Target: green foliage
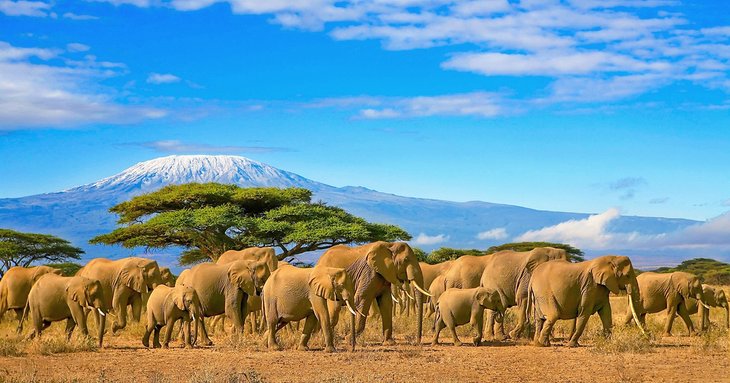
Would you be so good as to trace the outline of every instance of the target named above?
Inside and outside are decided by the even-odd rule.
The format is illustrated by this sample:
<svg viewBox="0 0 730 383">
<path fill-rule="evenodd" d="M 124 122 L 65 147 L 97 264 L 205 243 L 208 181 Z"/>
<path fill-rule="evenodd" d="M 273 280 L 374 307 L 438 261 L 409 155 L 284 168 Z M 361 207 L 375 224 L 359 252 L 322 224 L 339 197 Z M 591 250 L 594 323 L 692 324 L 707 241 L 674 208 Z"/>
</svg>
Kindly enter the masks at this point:
<svg viewBox="0 0 730 383">
<path fill-rule="evenodd" d="M 182 265 L 214 260 L 225 251 L 253 246 L 271 246 L 280 249 L 279 259 L 283 260 L 303 252 L 325 249 L 338 244 L 361 243 L 379 240 L 389 241 L 410 239 L 410 235 L 396 226 L 370 223 L 339 208 L 311 202 L 311 191 L 299 188 L 242 188 L 237 186 L 212 183 L 172 185 L 151 193 L 136 197 L 112 207 L 110 211 L 119 215 L 118 228 L 111 232 L 93 238 L 90 243 L 118 244 L 128 248 L 140 247 L 161 248 L 176 246 L 184 248 L 179 260 Z"/>
<path fill-rule="evenodd" d="M 686 260 L 675 267 L 664 267 L 654 270 L 656 272 L 665 273 L 669 273 L 677 271 L 682 271 L 691 273 L 696 275 L 705 283 L 717 285 L 730 285 L 730 264 L 707 258 L 696 258 L 694 259 Z"/>
<path fill-rule="evenodd" d="M 77 263 L 71 262 L 65 262 L 61 263 L 49 263 L 45 265 L 54 268 L 61 270 L 63 276 L 74 276 L 83 266 Z"/>
<path fill-rule="evenodd" d="M 567 244 L 544 242 L 519 242 L 517 243 L 509 243 L 497 246 L 493 246 L 487 249 L 486 254 L 490 254 L 504 250 L 510 250 L 523 252 L 524 251 L 529 251 L 538 247 L 552 247 L 566 250 L 570 262 L 581 262 L 585 260 L 583 251 Z"/>
<path fill-rule="evenodd" d="M 433 251 L 427 255 L 423 261 L 430 264 L 435 264 L 458 258 L 465 255 L 483 255 L 486 253 L 482 250 L 474 249 L 458 249 L 443 247 Z"/>
<path fill-rule="evenodd" d="M 424 262 L 429 263 L 427 262 L 428 258 L 428 253 L 426 253 L 423 249 L 416 247 L 412 247 L 412 249 L 416 258 L 419 262 Z"/>
<path fill-rule="evenodd" d="M 25 233 L 7 229 L 0 229 L 0 277 L 10 268 L 14 266 L 28 267 L 32 264 L 39 261 L 54 262 L 63 262 L 69 259 L 80 259 L 80 255 L 84 253 L 81 249 L 73 246 L 67 241 L 52 235 L 31 233 Z"/>
</svg>

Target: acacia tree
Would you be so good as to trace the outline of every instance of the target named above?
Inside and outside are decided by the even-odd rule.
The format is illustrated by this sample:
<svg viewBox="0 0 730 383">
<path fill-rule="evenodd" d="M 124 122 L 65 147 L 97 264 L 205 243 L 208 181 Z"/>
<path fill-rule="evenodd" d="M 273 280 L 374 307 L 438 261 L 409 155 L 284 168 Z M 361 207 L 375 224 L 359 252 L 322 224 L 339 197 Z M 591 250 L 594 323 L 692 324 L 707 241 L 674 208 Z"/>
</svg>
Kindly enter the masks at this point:
<svg viewBox="0 0 730 383">
<path fill-rule="evenodd" d="M 40 261 L 49 262 L 63 262 L 69 259 L 74 259 L 78 260 L 84 251 L 71 245 L 68 241 L 52 235 L 20 232 L 8 229 L 0 229 L 0 277 L 2 277 L 7 270 L 14 266 L 28 267 L 35 263 Z"/>
<path fill-rule="evenodd" d="M 110 211 L 119 215 L 119 227 L 110 233 L 94 237 L 90 243 L 118 244 L 128 248 L 140 247 L 155 248 L 180 247 L 184 248 L 179 260 L 182 265 L 217 259 L 224 251 L 254 246 L 271 246 L 279 249 L 278 259 L 282 260 L 304 252 L 324 249 L 340 244 L 369 242 L 379 240 L 407 240 L 411 238 L 407 232 L 393 225 L 370 223 L 339 208 L 311 201 L 311 191 L 300 188 L 242 188 L 237 186 L 214 183 L 171 185 L 154 192 L 138 196 L 112 207 Z"/>
</svg>

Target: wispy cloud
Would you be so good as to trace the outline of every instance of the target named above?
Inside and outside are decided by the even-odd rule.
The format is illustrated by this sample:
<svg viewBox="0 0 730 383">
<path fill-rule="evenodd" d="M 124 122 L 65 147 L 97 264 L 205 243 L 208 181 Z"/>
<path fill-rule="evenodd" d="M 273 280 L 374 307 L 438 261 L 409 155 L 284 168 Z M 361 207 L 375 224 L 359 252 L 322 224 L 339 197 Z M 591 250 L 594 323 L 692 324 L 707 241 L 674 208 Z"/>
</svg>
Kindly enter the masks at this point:
<svg viewBox="0 0 730 383">
<path fill-rule="evenodd" d="M 445 242 L 449 240 L 449 236 L 444 234 L 440 234 L 431 236 L 424 233 L 420 233 L 413 241 L 413 244 L 418 245 L 434 245 Z"/>
<path fill-rule="evenodd" d="M 477 234 L 476 238 L 480 240 L 500 240 L 505 239 L 509 236 L 505 228 L 496 228 L 490 230 L 484 231 Z"/>
<path fill-rule="evenodd" d="M 20 0 L 16 1 L 10 0 L 0 0 L 0 12 L 8 16 L 19 16 L 42 17 L 48 16 L 48 13 L 51 8 L 51 4 L 39 1 L 30 1 Z"/>
<path fill-rule="evenodd" d="M 25 128 L 67 127 L 93 123 L 106 123 L 121 124 L 135 122 L 146 119 L 163 117 L 167 112 L 157 108 L 124 104 L 117 101 L 112 93 L 96 84 L 101 80 L 118 75 L 124 70 L 124 65 L 96 60 L 92 55 L 80 60 L 73 60 L 63 57 L 61 50 L 18 47 L 0 41 L 0 130 L 11 130 Z M 48 63 L 53 59 L 63 62 L 62 65 Z"/>
<path fill-rule="evenodd" d="M 147 78 L 146 82 L 152 84 L 167 84 L 180 82 L 182 79 L 175 75 L 167 73 L 166 74 L 156 73 L 150 73 Z"/>
<path fill-rule="evenodd" d="M 618 209 L 612 208 L 603 213 L 594 215 L 580 220 L 571 220 L 537 230 L 525 232 L 514 240 L 527 242 L 538 241 L 542 241 L 547 242 L 554 241 L 571 244 L 580 247 L 591 249 L 605 249 L 615 244 L 615 234 L 609 233 L 607 229 L 609 223 L 616 219 L 620 216 Z"/>
<path fill-rule="evenodd" d="M 99 17 L 91 15 L 76 14 L 71 12 L 67 12 L 62 15 L 63 18 L 73 20 L 95 20 L 99 19 Z"/>
<path fill-rule="evenodd" d="M 69 52 L 84 52 L 89 50 L 90 48 L 89 46 L 84 44 L 78 43 L 68 43 L 66 47 Z"/>
<path fill-rule="evenodd" d="M 256 146 L 220 145 L 216 145 L 201 143 L 188 143 L 177 140 L 159 140 L 155 141 L 132 143 L 127 143 L 126 146 L 136 146 L 151 149 L 163 153 L 176 153 L 199 154 L 197 153 L 214 154 L 245 153 L 261 153 L 284 152 L 294 151 L 293 149 L 280 147 Z"/>
<path fill-rule="evenodd" d="M 625 177 L 609 182 L 607 186 L 609 190 L 619 192 L 621 193 L 619 197 L 624 200 L 632 199 L 635 195 L 638 188 L 647 185 L 646 179 L 642 177 Z"/>
<path fill-rule="evenodd" d="M 669 197 L 657 197 L 649 200 L 649 204 L 664 204 L 668 202 L 669 201 Z"/>
</svg>

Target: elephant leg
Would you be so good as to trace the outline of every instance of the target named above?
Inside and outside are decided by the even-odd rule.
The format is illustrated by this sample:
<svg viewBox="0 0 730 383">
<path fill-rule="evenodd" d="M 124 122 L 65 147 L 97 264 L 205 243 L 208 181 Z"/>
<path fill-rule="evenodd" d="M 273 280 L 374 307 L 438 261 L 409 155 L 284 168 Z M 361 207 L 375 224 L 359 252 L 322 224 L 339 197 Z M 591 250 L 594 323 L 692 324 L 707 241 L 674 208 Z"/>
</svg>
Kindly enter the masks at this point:
<svg viewBox="0 0 730 383">
<path fill-rule="evenodd" d="M 674 304 L 676 305 L 670 306 L 667 310 L 667 318 L 665 323 L 664 336 L 668 337 L 672 336 L 671 331 L 673 323 L 676 313 L 678 304 Z"/>
<path fill-rule="evenodd" d="M 17 308 L 12 310 L 15 312 L 16 318 L 18 322 L 18 328 L 22 329 L 23 322 L 22 324 L 23 318 L 23 308 Z"/>
<path fill-rule="evenodd" d="M 473 344 L 476 346 L 480 346 L 483 334 L 483 327 L 484 321 L 483 314 L 483 310 L 479 310 L 474 315 L 471 321 L 472 323 L 472 330 L 474 331 Z"/>
<path fill-rule="evenodd" d="M 443 319 L 445 324 L 448 328 L 452 335 L 453 343 L 456 346 L 461 346 L 462 343 L 459 338 L 456 331 L 456 326 L 454 322 L 453 318 L 447 317 Z"/>
<path fill-rule="evenodd" d="M 597 312 L 601 320 L 603 328 L 603 332 L 604 336 L 610 336 L 612 329 L 612 315 L 611 308 L 609 304 L 604 304 L 604 306 Z"/>
<path fill-rule="evenodd" d="M 572 335 L 568 344 L 568 347 L 576 347 L 579 345 L 578 341 L 583 332 L 588 321 L 591 315 L 584 314 L 579 316 L 576 320 L 575 330 Z"/>
<path fill-rule="evenodd" d="M 494 312 L 494 319 L 495 325 L 494 334 L 495 340 L 503 341 L 508 338 L 504 331 L 504 314 L 498 312 Z"/>
<path fill-rule="evenodd" d="M 195 322 L 198 322 L 198 331 L 202 334 L 201 338 L 202 338 L 203 345 L 208 346 L 212 346 L 213 344 L 212 340 L 209 337 L 205 324 L 204 318 L 201 318 Z"/>
<path fill-rule="evenodd" d="M 142 309 L 143 304 L 141 294 L 133 294 L 130 298 L 132 317 L 132 321 L 136 323 L 140 322 Z"/>
<path fill-rule="evenodd" d="M 318 297 L 316 298 L 312 298 L 312 305 L 315 316 L 320 325 L 325 342 L 325 352 L 335 352 L 333 332 L 333 327 L 330 322 L 328 312 L 327 301 Z M 307 325 L 305 321 L 305 330 Z"/>
<path fill-rule="evenodd" d="M 162 326 L 158 325 L 157 324 L 154 328 L 153 343 L 153 348 L 161 348 L 160 339 L 160 331 Z"/>
<path fill-rule="evenodd" d="M 142 343 L 144 347 L 149 348 L 149 340 L 150 336 L 154 329 L 155 325 L 151 322 L 152 321 L 148 322 L 145 328 L 145 331 L 142 338 Z"/>
<path fill-rule="evenodd" d="M 434 331 L 434 337 L 433 335 L 432 345 L 437 345 L 439 344 L 439 340 L 438 340 L 440 333 L 445 327 L 445 325 L 443 321 L 440 317 L 438 313 L 437 312 L 436 317 Z"/>
<path fill-rule="evenodd" d="M 490 340 L 494 339 L 496 334 L 495 335 L 494 329 L 495 331 L 495 312 L 491 310 L 487 310 L 486 321 L 486 333 L 487 331 L 486 339 Z"/>
<path fill-rule="evenodd" d="M 83 307 L 79 306 L 70 306 L 71 315 L 76 325 L 78 325 L 80 331 L 83 336 L 89 336 L 87 322 L 87 318 L 86 313 Z"/>
<path fill-rule="evenodd" d="M 175 323 L 179 319 L 183 325 L 184 327 L 184 321 L 180 318 L 168 318 L 168 320 L 165 326 L 165 331 L 162 342 L 162 347 L 165 348 L 169 348 L 169 343 Z M 188 338 L 189 334 L 189 332 L 187 335 L 183 334 L 183 338 Z"/>
<path fill-rule="evenodd" d="M 509 333 L 509 338 L 514 340 L 518 338 L 523 330 L 526 322 L 527 316 L 527 299 L 521 299 L 517 305 L 517 321 L 513 329 Z"/>
<path fill-rule="evenodd" d="M 540 320 L 540 325 L 541 331 L 536 333 L 536 341 L 537 339 L 536 345 L 541 346 L 550 346 L 550 336 L 552 332 L 554 325 L 557 320 L 556 318 L 548 318 L 546 319 Z"/>
<path fill-rule="evenodd" d="M 278 323 L 279 319 L 278 314 L 276 310 L 276 306 L 275 302 L 264 302 L 266 311 L 264 315 L 267 329 L 264 335 L 265 345 L 271 350 L 275 349 L 280 350 L 281 348 L 278 344 L 276 340 L 276 334 L 279 329 Z"/>
<path fill-rule="evenodd" d="M 317 325 L 318 321 L 314 313 L 313 313 L 306 317 L 300 340 L 298 347 L 298 350 L 303 351 L 307 351 L 309 350 L 308 346 L 308 342 L 314 330 Z"/>
<path fill-rule="evenodd" d="M 577 318 L 575 318 L 570 320 L 569 319 L 568 337 L 566 338 L 571 339 L 575 333 L 576 329 L 576 324 Z M 551 336 L 553 335 L 552 333 Z"/>
<path fill-rule="evenodd" d="M 371 307 L 377 306 L 377 304 L 373 302 L 363 298 L 360 302 L 358 308 L 359 312 L 366 313 L 370 312 Z M 366 323 L 367 318 L 362 316 L 358 315 L 356 319 L 356 334 L 359 335 L 364 331 Z M 337 316 L 340 310 L 338 305 Z M 336 323 L 334 320 L 332 323 Z"/>
<path fill-rule="evenodd" d="M 380 307 L 382 325 L 383 341 L 383 345 L 392 345 L 396 344 L 392 334 L 392 324 L 393 302 L 390 294 L 384 294 L 378 299 L 379 309 Z"/>
<path fill-rule="evenodd" d="M 191 320 L 187 318 L 184 322 L 184 336 L 185 348 L 193 348 L 193 344 L 191 334 Z"/>
<path fill-rule="evenodd" d="M 685 324 L 688 332 L 688 336 L 692 336 L 695 331 L 694 327 L 688 312 L 685 306 L 684 305 L 680 305 L 678 309 L 678 314 Z"/>
<path fill-rule="evenodd" d="M 67 318 L 65 332 L 67 340 L 70 341 L 73 331 L 76 326 L 76 324 L 73 318 Z"/>
</svg>

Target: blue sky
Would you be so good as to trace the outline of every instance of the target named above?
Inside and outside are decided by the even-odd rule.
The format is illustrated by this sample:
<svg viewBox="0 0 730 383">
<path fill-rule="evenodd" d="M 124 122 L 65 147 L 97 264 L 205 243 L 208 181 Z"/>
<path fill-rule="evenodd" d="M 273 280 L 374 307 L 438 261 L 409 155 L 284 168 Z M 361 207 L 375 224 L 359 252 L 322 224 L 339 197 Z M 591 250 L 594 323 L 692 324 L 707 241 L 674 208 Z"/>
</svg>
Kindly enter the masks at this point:
<svg viewBox="0 0 730 383">
<path fill-rule="evenodd" d="M 486 1 L 468 2 L 401 0 L 355 1 L 178 1 L 128 0 L 57 2 L 0 0 L 0 172 L 3 176 L 0 197 L 13 197 L 64 189 L 111 175 L 137 162 L 168 154 L 240 154 L 335 186 L 358 185 L 396 194 L 461 201 L 482 200 L 552 210 L 601 213 L 615 207 L 623 214 L 712 219 L 730 210 L 730 26 L 725 1 L 686 2 L 663 0 Z"/>
</svg>

